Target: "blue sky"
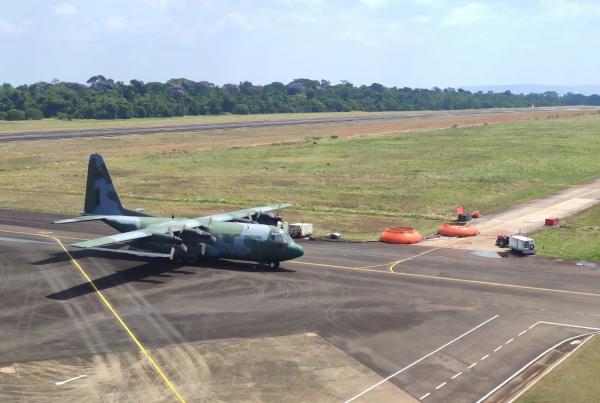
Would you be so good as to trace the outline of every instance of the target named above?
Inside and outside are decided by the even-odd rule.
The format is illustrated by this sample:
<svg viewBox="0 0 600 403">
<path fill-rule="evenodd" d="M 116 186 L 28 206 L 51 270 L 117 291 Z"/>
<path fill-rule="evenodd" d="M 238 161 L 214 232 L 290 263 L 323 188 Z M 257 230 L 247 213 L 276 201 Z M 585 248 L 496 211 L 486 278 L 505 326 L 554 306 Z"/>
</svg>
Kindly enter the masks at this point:
<svg viewBox="0 0 600 403">
<path fill-rule="evenodd" d="M 176 76 L 222 84 L 247 80 L 259 85 L 274 81 L 288 82 L 299 77 L 366 84 L 377 82 L 387 85 L 417 87 L 508 84 L 517 83 L 564 85 L 600 83 L 600 1 L 582 0 L 496 1 L 396 0 L 273 0 L 269 1 L 149 0 L 44 1 L 22 0 L 3 4 L 0 20 L 0 81 L 18 84 L 55 79 L 81 82 L 98 73 L 124 82 L 134 78 L 146 81 L 162 81 Z"/>
</svg>

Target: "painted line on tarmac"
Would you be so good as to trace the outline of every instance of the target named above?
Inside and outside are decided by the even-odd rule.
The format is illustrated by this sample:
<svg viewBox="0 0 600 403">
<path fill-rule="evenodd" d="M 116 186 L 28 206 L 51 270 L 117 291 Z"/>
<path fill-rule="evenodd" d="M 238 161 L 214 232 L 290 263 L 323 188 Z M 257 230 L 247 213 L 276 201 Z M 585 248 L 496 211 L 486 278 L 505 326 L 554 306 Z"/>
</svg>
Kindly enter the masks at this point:
<svg viewBox="0 0 600 403">
<path fill-rule="evenodd" d="M 37 233 L 28 232 L 20 231 L 8 230 L 4 230 L 0 229 L 0 232 L 17 234 L 26 235 L 36 236 L 40 236 L 48 238 L 51 237 L 46 231 L 37 232 Z M 68 239 L 81 240 L 86 241 L 84 240 L 89 240 L 89 238 L 82 238 L 63 236 L 56 236 L 57 238 Z"/>
<path fill-rule="evenodd" d="M 476 403 L 482 403 L 491 396 L 515 378 L 536 362 L 551 351 L 565 343 L 569 342 L 573 340 L 594 335 L 600 333 L 600 331 L 596 331 L 590 333 L 582 334 L 568 338 L 559 342 L 546 350 L 530 361 L 514 373 L 477 401 Z"/>
<path fill-rule="evenodd" d="M 587 330 L 591 330 L 600 331 L 600 328 L 591 327 L 583 326 L 568 324 L 553 322 L 540 321 L 535 324 L 541 324 L 552 325 L 568 327 L 585 329 Z"/>
<path fill-rule="evenodd" d="M 433 355 L 452 344 L 466 336 L 499 317 L 501 315 L 496 315 L 481 323 L 464 333 L 438 348 L 408 365 L 385 378 L 364 390 L 356 395 L 345 401 L 345 403 L 348 403 L 353 401 L 364 395 L 373 389 L 395 377 L 410 368 Z"/>
<path fill-rule="evenodd" d="M 577 351 L 588 341 L 597 335 L 592 335 L 586 338 L 585 338 L 583 342 L 579 343 L 579 345 L 564 356 L 536 378 L 533 382 L 531 382 L 515 396 L 510 400 L 506 403 L 512 403 L 515 401 L 535 385 L 539 381 L 572 355 Z"/>
<path fill-rule="evenodd" d="M 89 375 L 84 374 L 82 375 L 81 375 L 67 379 L 67 380 L 55 382 L 56 387 L 57 386 L 60 386 L 65 384 L 82 378 L 85 378 Z"/>
<path fill-rule="evenodd" d="M 594 293 L 559 289 L 555 289 L 539 287 L 505 283 L 492 282 L 480 280 L 474 280 L 440 276 L 411 273 L 401 272 L 395 272 L 394 270 L 393 274 L 409 277 L 428 279 L 452 282 L 462 283 L 476 285 L 520 289 L 535 291 L 555 293 L 584 296 L 595 297 L 600 297 L 600 293 Z"/>
<path fill-rule="evenodd" d="M 149 352 L 145 348 L 123 320 L 116 310 L 103 294 L 96 286 L 87 273 L 75 258 L 70 253 L 59 238 L 49 237 L 55 240 L 71 260 L 73 264 L 80 272 L 86 280 L 93 288 L 102 301 L 136 345 L 140 351 L 148 360 L 155 371 L 160 377 L 171 391 L 176 399 L 181 402 L 185 403 L 185 400 L 171 381 L 167 377 Z"/>
<path fill-rule="evenodd" d="M 462 371 L 470 370 L 476 366 L 479 363 L 487 359 L 493 354 L 497 352 L 501 349 L 502 349 L 503 345 L 500 345 L 491 352 L 481 357 L 479 360 L 474 362 L 465 369 Z M 449 379 L 442 384 L 443 385 L 457 378 L 464 373 L 462 372 L 458 372 Z M 530 329 L 534 327 L 541 322 L 535 322 L 533 325 L 529 326 L 529 330 Z M 438 387 L 433 388 L 435 389 L 428 393 L 430 394 L 436 392 L 434 391 L 440 389 L 439 385 Z M 506 344 L 507 344 L 515 339 L 510 339 Z"/>
<path fill-rule="evenodd" d="M 505 283 L 492 282 L 480 280 L 476 280 L 439 276 L 414 273 L 400 272 L 389 270 L 388 271 L 371 269 L 367 268 L 335 265 L 324 264 L 312 262 L 298 261 L 290 260 L 285 263 L 289 263 L 339 269 L 390 274 L 407 277 L 433 280 L 468 284 L 473 285 L 520 289 L 533 291 L 564 294 L 591 297 L 600 297 L 600 293 L 596 293 L 539 287 Z"/>
<path fill-rule="evenodd" d="M 463 372 L 459 372 L 457 373 L 451 377 L 452 380 L 456 379 L 458 377 L 463 374 Z"/>
<path fill-rule="evenodd" d="M 435 251 L 441 249 L 440 247 L 436 247 L 438 248 L 433 248 L 425 251 L 416 255 L 403 259 L 396 261 L 389 266 L 389 271 L 393 273 L 395 273 L 394 268 L 401 263 L 412 260 L 416 258 Z"/>
<path fill-rule="evenodd" d="M 73 257 L 59 238 L 54 236 L 42 234 L 19 232 L 14 231 L 13 233 L 18 233 L 42 237 L 53 239 L 69 258 L 73 264 L 88 283 L 95 291 L 98 296 L 137 347 L 140 351 L 147 359 L 156 373 L 170 390 L 176 399 L 182 403 L 186 402 L 173 383 L 168 378 L 161 369 L 150 353 L 144 347 L 135 335 L 121 317 L 113 306 L 98 288 L 79 262 Z M 10 231 L 0 230 L 3 232 L 12 232 Z"/>
</svg>

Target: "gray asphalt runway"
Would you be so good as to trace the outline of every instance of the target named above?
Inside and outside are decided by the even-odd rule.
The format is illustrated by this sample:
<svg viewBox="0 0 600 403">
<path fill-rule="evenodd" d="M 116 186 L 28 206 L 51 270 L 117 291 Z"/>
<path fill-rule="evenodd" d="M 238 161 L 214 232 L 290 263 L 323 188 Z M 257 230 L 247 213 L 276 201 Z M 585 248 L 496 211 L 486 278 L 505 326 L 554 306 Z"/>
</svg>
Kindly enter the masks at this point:
<svg viewBox="0 0 600 403">
<path fill-rule="evenodd" d="M 188 267 L 162 260 L 99 251 L 73 250 L 73 256 L 146 347 L 153 350 L 171 378 L 184 390 L 189 402 L 201 400 L 199 389 L 216 401 L 247 400 L 283 401 L 286 392 L 290 400 L 361 401 L 383 401 L 379 393 L 385 388 L 401 389 L 415 400 L 438 402 L 475 402 L 532 359 L 559 341 L 600 327 L 600 271 L 594 268 L 533 257 L 477 256 L 468 251 L 387 245 L 378 243 L 341 243 L 306 241 L 304 258 L 283 264 L 280 272 L 270 272 L 246 263 L 224 262 Z M 57 377 L 58 364 L 92 355 L 133 354 L 138 350 L 67 256 L 54 241 L 39 234 L 58 236 L 66 243 L 111 232 L 110 228 L 97 223 L 56 226 L 48 223 L 57 216 L 0 210 L 0 344 L 0 400 L 38 388 L 57 388 L 38 373 L 34 385 L 16 387 L 1 368 L 45 368 L 44 375 Z M 251 384 L 239 381 L 244 375 L 216 364 L 216 347 L 202 349 L 216 341 L 271 340 L 305 334 L 319 335 L 329 345 L 378 375 L 367 382 L 362 378 L 352 383 L 348 365 L 328 362 L 329 368 L 318 370 L 305 363 L 304 370 L 338 384 L 337 395 L 315 397 L 306 391 L 319 390 L 317 378 L 292 377 L 297 369 L 287 365 L 310 347 L 294 350 L 295 342 L 287 342 L 289 352 L 257 357 L 249 361 L 232 359 L 235 370 L 254 368 L 262 375 Z M 117 386 L 99 381 L 101 374 L 91 372 L 87 381 L 93 390 L 104 391 Z M 273 392 L 255 399 L 239 393 L 267 387 Z M 187 368 L 208 368 L 208 373 L 190 380 L 185 377 Z M 286 384 L 283 395 L 273 394 L 279 385 Z M 227 382 L 227 390 L 215 381 Z M 296 387 L 305 394 L 293 395 Z M 308 363 L 319 355 L 310 355 Z"/>
<path fill-rule="evenodd" d="M 423 111 L 399 112 L 388 115 L 341 115 L 337 117 L 281 120 L 277 121 L 254 121 L 230 123 L 208 124 L 178 125 L 155 127 L 121 128 L 66 131 L 30 132 L 0 135 L 0 142 L 7 142 L 86 137 L 111 136 L 119 136 L 136 134 L 140 135 L 189 131 L 202 131 L 257 127 L 268 127 L 311 124 L 323 124 L 362 121 L 418 119 L 427 119 L 454 116 L 483 115 L 523 113 L 531 112 L 531 108 L 498 108 L 496 109 L 465 110 Z M 586 110 L 594 109 L 594 107 L 578 106 L 580 107 L 546 107 L 536 108 L 535 111 L 561 111 L 577 109 Z"/>
</svg>

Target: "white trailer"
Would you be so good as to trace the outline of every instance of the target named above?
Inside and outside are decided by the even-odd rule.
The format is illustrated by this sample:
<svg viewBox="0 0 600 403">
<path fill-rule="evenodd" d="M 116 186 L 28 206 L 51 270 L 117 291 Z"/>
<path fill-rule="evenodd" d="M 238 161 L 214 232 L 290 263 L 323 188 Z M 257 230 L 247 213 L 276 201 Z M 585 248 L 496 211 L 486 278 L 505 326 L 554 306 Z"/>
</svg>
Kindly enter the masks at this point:
<svg viewBox="0 0 600 403">
<path fill-rule="evenodd" d="M 313 235 L 313 225 L 310 223 L 293 223 L 288 225 L 288 231 L 291 237 L 296 238 L 303 238 L 308 237 Z"/>
<path fill-rule="evenodd" d="M 512 250 L 520 253 L 524 255 L 536 254 L 535 247 L 535 243 L 533 239 L 524 236 L 518 235 L 511 235 L 509 238 L 509 246 Z"/>
</svg>

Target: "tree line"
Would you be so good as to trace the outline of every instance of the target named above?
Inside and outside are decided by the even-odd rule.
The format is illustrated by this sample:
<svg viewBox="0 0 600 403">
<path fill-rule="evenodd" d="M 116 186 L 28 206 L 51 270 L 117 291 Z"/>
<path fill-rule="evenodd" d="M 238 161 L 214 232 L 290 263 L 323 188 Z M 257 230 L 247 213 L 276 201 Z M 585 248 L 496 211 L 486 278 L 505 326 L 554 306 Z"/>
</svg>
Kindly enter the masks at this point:
<svg viewBox="0 0 600 403">
<path fill-rule="evenodd" d="M 215 115 L 227 113 L 238 114 L 355 111 L 392 111 L 470 109 L 504 107 L 556 106 L 571 105 L 600 105 L 600 95 L 587 95 L 569 93 L 562 96 L 553 91 L 537 94 L 514 94 L 509 91 L 499 93 L 489 92 L 472 92 L 461 89 L 445 88 L 434 88 L 430 89 L 386 87 L 376 83 L 358 86 L 346 81 L 334 85 L 325 80 L 296 79 L 287 84 L 276 82 L 265 85 L 255 85 L 247 81 L 219 86 L 207 81 L 194 81 L 182 78 L 171 79 L 164 83 L 131 80 L 128 84 L 97 75 L 90 78 L 85 84 L 59 81 L 42 82 L 14 87 L 6 83 L 0 87 L 0 119 L 9 120 L 38 119 L 46 117 L 56 117 L 60 119 L 126 119 L 136 117 L 168 117 L 188 115 Z"/>
</svg>

